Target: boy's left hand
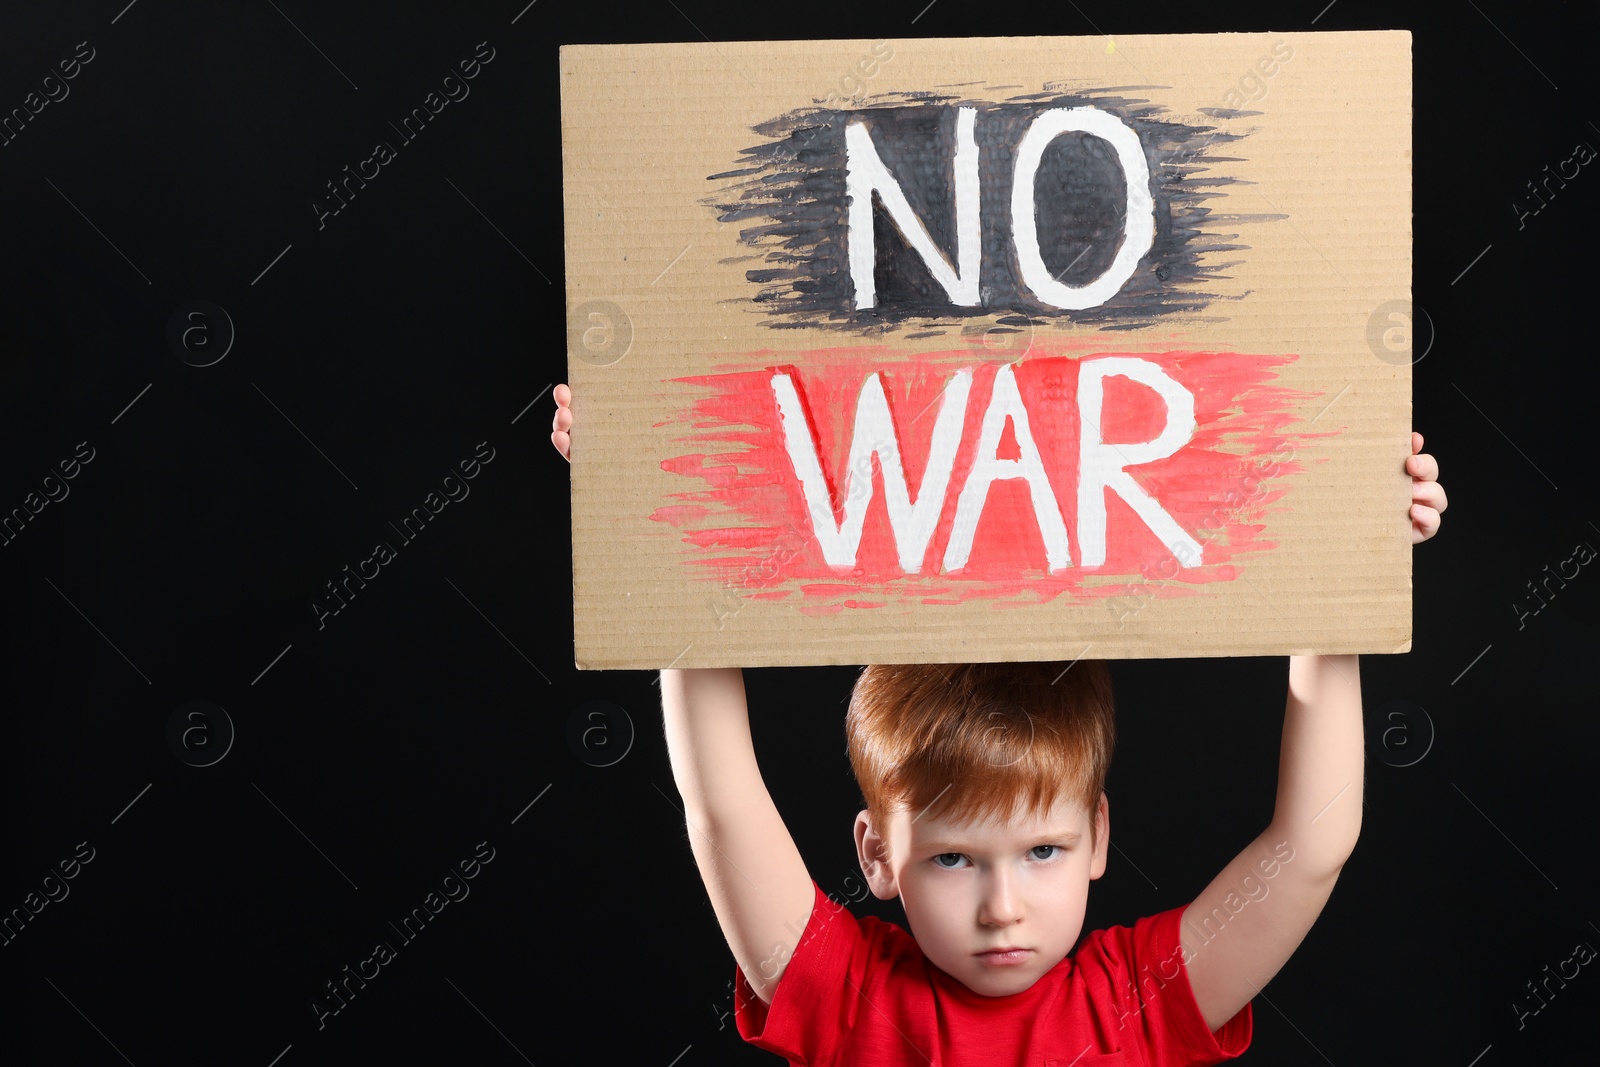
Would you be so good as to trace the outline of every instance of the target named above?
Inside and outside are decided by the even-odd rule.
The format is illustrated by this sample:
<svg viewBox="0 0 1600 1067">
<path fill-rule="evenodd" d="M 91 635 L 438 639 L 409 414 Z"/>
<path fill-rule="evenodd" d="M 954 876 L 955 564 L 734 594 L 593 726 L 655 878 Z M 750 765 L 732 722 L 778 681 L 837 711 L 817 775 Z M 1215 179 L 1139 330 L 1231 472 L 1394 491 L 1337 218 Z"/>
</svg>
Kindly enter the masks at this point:
<svg viewBox="0 0 1600 1067">
<path fill-rule="evenodd" d="M 1441 514 L 1447 507 L 1447 496 L 1438 481 L 1439 467 L 1433 456 L 1419 452 L 1423 445 L 1423 436 L 1414 430 L 1411 435 L 1412 456 L 1406 461 L 1406 468 L 1413 478 L 1412 503 L 1409 512 L 1412 522 L 1412 545 L 1417 544 L 1434 536 L 1438 531 L 1442 521 Z"/>
</svg>

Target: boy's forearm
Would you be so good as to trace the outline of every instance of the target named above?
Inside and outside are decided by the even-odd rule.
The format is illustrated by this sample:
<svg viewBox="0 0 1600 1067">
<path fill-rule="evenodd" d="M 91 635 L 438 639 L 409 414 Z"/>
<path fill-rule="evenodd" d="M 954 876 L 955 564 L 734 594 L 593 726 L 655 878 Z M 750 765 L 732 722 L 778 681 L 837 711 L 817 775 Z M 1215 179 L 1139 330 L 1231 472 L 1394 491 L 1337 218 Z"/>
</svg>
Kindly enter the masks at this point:
<svg viewBox="0 0 1600 1067">
<path fill-rule="evenodd" d="M 1364 739 L 1358 655 L 1335 656 L 1291 656 L 1277 795 L 1271 830 L 1294 846 L 1297 866 L 1336 874 L 1352 851 L 1360 830 L 1364 781 Z"/>
<path fill-rule="evenodd" d="M 750 730 L 741 668 L 721 669 L 665 669 L 661 673 L 664 724 L 673 773 L 684 802 L 694 856 L 720 926 L 739 967 L 758 997 L 769 1004 L 813 909 L 816 887 L 758 771 Z"/>
<path fill-rule="evenodd" d="M 1215 1032 L 1252 1000 L 1298 948 L 1325 906 L 1359 834 L 1363 786 L 1363 730 L 1358 656 L 1291 656 L 1275 810 L 1269 827 L 1218 874 L 1186 910 L 1180 934 L 1191 990 L 1207 1026 Z M 1261 905 L 1241 910 L 1240 892 Z"/>
<path fill-rule="evenodd" d="M 674 778 L 690 817 L 714 818 L 767 795 L 754 755 L 741 667 L 707 669 L 662 669 L 660 678 L 665 734 Z"/>
</svg>

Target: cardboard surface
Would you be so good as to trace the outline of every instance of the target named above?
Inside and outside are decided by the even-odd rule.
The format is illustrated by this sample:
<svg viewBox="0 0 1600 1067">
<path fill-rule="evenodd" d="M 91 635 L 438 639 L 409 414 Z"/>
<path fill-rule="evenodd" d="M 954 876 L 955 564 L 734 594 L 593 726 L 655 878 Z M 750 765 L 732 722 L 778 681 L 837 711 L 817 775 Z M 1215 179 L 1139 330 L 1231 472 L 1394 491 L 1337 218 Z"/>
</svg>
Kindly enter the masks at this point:
<svg viewBox="0 0 1600 1067">
<path fill-rule="evenodd" d="M 1402 31 L 563 46 L 561 64 L 569 381 L 573 389 L 572 524 L 576 665 L 582 669 L 1407 652 L 1411 638 L 1410 452 L 1411 410 L 1411 33 Z"/>
</svg>

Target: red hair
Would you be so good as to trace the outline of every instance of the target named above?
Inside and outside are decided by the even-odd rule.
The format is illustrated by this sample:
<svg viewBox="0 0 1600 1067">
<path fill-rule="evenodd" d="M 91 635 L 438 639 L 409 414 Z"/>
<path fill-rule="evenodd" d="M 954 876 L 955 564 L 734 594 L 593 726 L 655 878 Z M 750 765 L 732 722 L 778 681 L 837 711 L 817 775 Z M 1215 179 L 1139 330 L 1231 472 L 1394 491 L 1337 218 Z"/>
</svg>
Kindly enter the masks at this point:
<svg viewBox="0 0 1600 1067">
<path fill-rule="evenodd" d="M 927 811 L 937 802 L 939 815 L 960 822 L 1015 818 L 1019 809 L 1042 817 L 1062 795 L 1083 805 L 1092 816 L 1102 791 L 1115 741 L 1114 706 L 1109 668 L 1103 660 L 1077 662 L 871 665 L 863 669 L 854 687 L 846 717 L 847 752 L 873 826 L 885 834 L 891 810 Z"/>
</svg>

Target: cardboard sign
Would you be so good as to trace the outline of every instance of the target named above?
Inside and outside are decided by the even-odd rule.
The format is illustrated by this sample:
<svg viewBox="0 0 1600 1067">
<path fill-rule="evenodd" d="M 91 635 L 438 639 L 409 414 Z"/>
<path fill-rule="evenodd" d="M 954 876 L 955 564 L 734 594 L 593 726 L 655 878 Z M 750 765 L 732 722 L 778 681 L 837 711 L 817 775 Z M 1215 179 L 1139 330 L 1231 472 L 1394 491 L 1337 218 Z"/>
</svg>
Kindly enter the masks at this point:
<svg viewBox="0 0 1600 1067">
<path fill-rule="evenodd" d="M 1386 31 L 1096 37 L 563 46 L 561 59 L 569 381 L 575 393 L 571 478 L 576 663 L 584 669 L 1398 652 L 1410 649 L 1411 213 L 1411 33 Z"/>
</svg>

